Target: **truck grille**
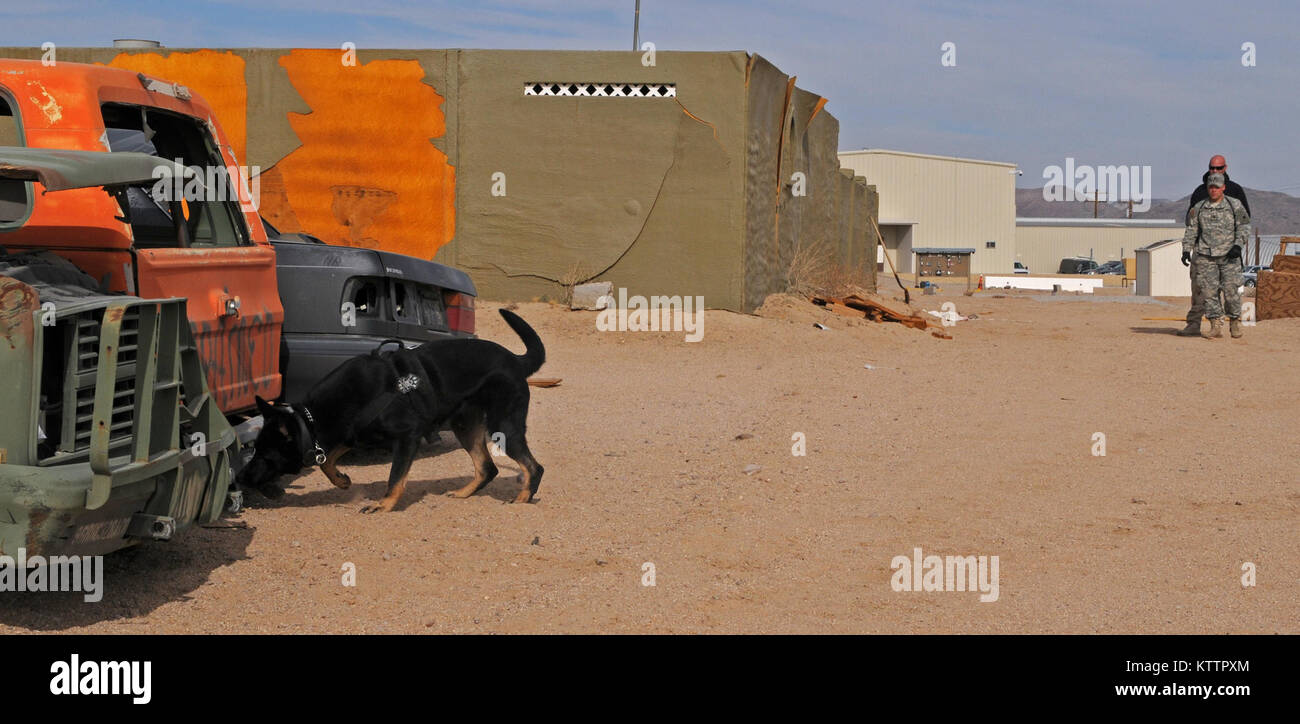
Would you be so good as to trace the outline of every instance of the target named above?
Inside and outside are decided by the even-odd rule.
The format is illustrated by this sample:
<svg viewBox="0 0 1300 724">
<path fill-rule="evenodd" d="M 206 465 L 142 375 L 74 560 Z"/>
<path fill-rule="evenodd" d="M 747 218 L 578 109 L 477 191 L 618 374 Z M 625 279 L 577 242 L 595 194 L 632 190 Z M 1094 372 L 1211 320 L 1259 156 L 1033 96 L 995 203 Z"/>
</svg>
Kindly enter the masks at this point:
<svg viewBox="0 0 1300 724">
<path fill-rule="evenodd" d="M 42 389 L 47 406 L 42 412 L 50 445 L 45 447 L 42 462 L 62 462 L 71 456 L 80 457 L 89 449 L 92 432 L 97 373 L 100 360 L 100 339 L 104 309 L 83 312 L 60 322 L 46 336 Z M 117 369 L 110 420 L 110 450 L 118 449 L 132 441 L 134 423 L 136 395 L 135 387 L 139 329 L 139 308 L 134 306 L 126 309 L 122 321 L 117 354 Z M 52 387 L 55 380 L 61 381 L 61 387 Z"/>
</svg>

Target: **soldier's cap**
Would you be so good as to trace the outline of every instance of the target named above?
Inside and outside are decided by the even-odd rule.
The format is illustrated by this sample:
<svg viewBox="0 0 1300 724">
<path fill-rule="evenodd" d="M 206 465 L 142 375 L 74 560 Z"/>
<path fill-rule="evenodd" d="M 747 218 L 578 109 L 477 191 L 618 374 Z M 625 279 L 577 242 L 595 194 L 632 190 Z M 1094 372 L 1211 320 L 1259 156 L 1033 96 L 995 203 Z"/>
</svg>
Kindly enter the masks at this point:
<svg viewBox="0 0 1300 724">
<path fill-rule="evenodd" d="M 1206 183 L 1207 187 L 1225 187 L 1225 175 L 1218 173 L 1214 173 L 1209 175 Z"/>
</svg>

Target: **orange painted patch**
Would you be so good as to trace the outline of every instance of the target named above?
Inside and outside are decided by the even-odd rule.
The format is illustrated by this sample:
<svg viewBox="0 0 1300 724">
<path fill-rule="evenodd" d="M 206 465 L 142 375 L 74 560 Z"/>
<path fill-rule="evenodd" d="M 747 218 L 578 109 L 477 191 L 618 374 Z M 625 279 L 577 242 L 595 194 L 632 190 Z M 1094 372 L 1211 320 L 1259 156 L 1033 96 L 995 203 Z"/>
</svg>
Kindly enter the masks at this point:
<svg viewBox="0 0 1300 724">
<path fill-rule="evenodd" d="M 244 59 L 234 53 L 201 50 L 193 52 L 175 52 L 165 57 L 155 53 L 117 55 L 108 65 L 144 73 L 155 78 L 186 86 L 203 97 L 212 108 L 218 122 L 232 146 L 239 163 L 247 165 L 246 150 L 247 126 L 247 90 Z"/>
<path fill-rule="evenodd" d="M 455 171 L 444 154 L 429 141 L 446 134 L 441 95 L 422 81 L 425 74 L 417 60 L 377 60 L 363 65 L 343 66 L 339 50 L 295 50 L 279 59 L 295 88 L 312 110 L 309 114 L 289 113 L 289 122 L 303 145 L 275 165 L 282 177 L 285 198 L 300 228 L 331 243 L 388 250 L 428 259 L 454 235 Z"/>
</svg>

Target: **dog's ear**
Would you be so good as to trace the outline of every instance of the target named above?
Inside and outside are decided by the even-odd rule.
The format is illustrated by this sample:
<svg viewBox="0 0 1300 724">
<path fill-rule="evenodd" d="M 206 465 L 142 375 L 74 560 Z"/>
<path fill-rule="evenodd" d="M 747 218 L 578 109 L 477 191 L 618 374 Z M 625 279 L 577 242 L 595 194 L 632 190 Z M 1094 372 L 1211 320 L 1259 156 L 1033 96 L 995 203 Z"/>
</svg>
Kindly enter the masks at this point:
<svg viewBox="0 0 1300 724">
<path fill-rule="evenodd" d="M 255 402 L 260 413 L 265 417 L 270 417 L 275 412 L 275 408 L 265 400 L 259 396 L 255 396 Z"/>
</svg>

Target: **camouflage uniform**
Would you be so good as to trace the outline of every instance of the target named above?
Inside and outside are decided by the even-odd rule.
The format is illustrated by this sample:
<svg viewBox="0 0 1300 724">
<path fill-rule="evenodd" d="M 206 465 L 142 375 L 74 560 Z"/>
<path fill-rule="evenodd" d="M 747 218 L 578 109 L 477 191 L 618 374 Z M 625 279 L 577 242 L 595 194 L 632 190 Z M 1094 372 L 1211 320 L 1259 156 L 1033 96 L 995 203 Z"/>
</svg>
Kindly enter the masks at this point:
<svg viewBox="0 0 1300 724">
<path fill-rule="evenodd" d="M 1239 289 L 1243 282 L 1241 258 L 1228 259 L 1227 255 L 1234 245 L 1244 250 L 1247 246 L 1250 234 L 1250 218 L 1240 201 L 1226 195 L 1216 204 L 1207 199 L 1199 202 L 1192 209 L 1182 244 L 1183 252 L 1191 252 L 1194 286 L 1193 299 L 1201 301 L 1207 318 L 1213 320 L 1226 315 L 1231 319 L 1239 319 L 1241 315 L 1241 301 Z M 1224 303 L 1220 303 L 1219 292 L 1223 293 Z"/>
</svg>

